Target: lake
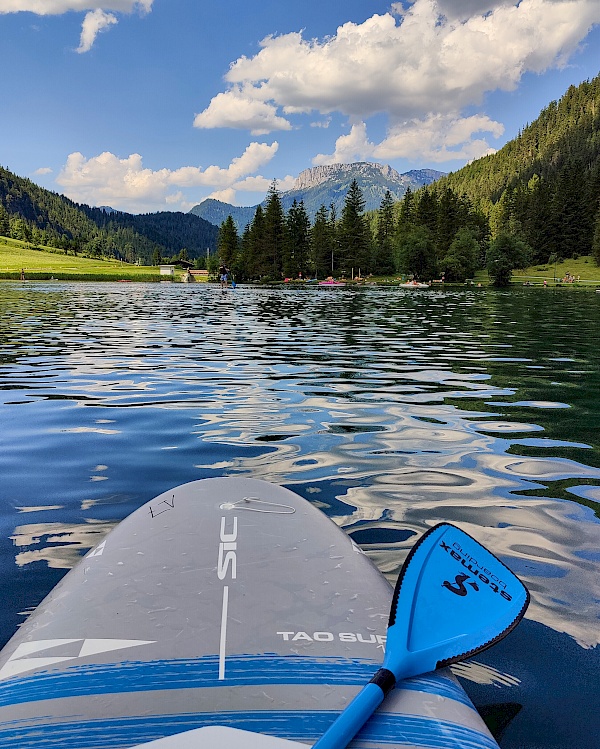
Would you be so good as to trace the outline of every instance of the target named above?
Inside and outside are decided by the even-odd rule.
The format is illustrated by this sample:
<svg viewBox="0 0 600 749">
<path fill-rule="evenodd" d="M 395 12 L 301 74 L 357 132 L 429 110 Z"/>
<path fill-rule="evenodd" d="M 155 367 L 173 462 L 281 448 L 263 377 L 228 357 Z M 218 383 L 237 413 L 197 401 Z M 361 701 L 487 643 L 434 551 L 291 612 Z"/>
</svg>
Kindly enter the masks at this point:
<svg viewBox="0 0 600 749">
<path fill-rule="evenodd" d="M 423 531 L 440 521 L 456 522 L 508 564 L 528 585 L 533 599 L 524 622 L 498 646 L 454 668 L 477 707 L 513 703 L 516 714 L 501 739 L 502 749 L 594 749 L 600 734 L 600 340 L 600 295 L 569 289 L 518 288 L 507 291 L 469 287 L 453 290 L 239 288 L 222 293 L 216 286 L 173 284 L 83 284 L 52 282 L 0 284 L 0 641 L 2 645 L 64 574 L 120 520 L 154 496 L 178 484 L 205 477 L 246 475 L 283 485 L 309 499 L 345 528 L 393 582 L 410 547 Z"/>
</svg>

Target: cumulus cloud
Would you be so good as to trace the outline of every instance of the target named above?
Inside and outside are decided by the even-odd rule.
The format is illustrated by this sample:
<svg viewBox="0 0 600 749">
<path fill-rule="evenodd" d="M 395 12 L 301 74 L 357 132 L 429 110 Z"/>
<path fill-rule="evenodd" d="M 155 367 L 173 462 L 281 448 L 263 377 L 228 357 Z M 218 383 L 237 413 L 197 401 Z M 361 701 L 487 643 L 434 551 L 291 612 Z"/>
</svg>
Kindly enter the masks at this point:
<svg viewBox="0 0 600 749">
<path fill-rule="evenodd" d="M 430 162 L 441 163 L 452 160 L 470 161 L 495 152 L 484 138 L 475 138 L 475 134 L 490 133 L 497 139 L 504 131 L 504 126 L 484 115 L 480 115 L 464 118 L 431 114 L 424 120 L 413 120 L 391 128 L 386 138 L 374 150 L 374 157 L 384 160 L 402 157 L 407 158 L 417 158 Z"/>
<path fill-rule="evenodd" d="M 207 196 L 207 199 L 212 199 L 231 204 L 233 204 L 236 196 L 236 192 L 234 188 L 226 188 L 228 189 L 216 191 Z"/>
<path fill-rule="evenodd" d="M 136 153 L 122 159 L 108 151 L 89 159 L 79 152 L 70 154 L 56 181 L 63 188 L 66 195 L 75 201 L 96 205 L 108 205 L 131 211 L 157 210 L 183 202 L 181 188 L 200 187 L 213 187 L 220 190 L 241 189 L 236 186 L 270 161 L 278 150 L 277 141 L 270 145 L 254 142 L 249 145 L 241 156 L 234 158 L 228 167 L 209 166 L 205 169 L 190 166 L 172 170 L 166 169 L 152 170 L 143 166 L 142 157 Z"/>
<path fill-rule="evenodd" d="M 338 137 L 333 154 L 318 154 L 312 162 L 317 165 L 348 162 L 372 159 L 386 161 L 400 158 L 438 163 L 453 160 L 470 161 L 495 152 L 483 138 L 474 138 L 476 134 L 490 133 L 496 138 L 503 134 L 504 126 L 484 115 L 462 117 L 449 115 L 429 114 L 425 119 L 415 119 L 397 124 L 389 130 L 386 138 L 377 145 L 369 141 L 365 122 L 354 123 L 349 134 Z"/>
<path fill-rule="evenodd" d="M 130 13 L 135 10 L 139 10 L 143 12 L 150 12 L 154 0 L 100 0 L 96 2 L 92 0 L 0 0 L 0 13 L 30 12 L 39 15 L 59 15 L 70 11 L 83 12 L 96 10 L 100 7 L 105 10 L 109 10 Z"/>
<path fill-rule="evenodd" d="M 234 205 L 238 191 L 247 192 L 266 193 L 274 180 L 260 176 L 249 176 L 242 180 L 236 182 L 230 187 L 223 190 L 213 192 L 207 197 L 233 204 Z M 278 190 L 285 191 L 292 189 L 296 183 L 296 178 L 288 174 L 285 178 L 276 180 Z"/>
<path fill-rule="evenodd" d="M 147 13 L 151 12 L 153 0 L 100 0 L 102 8 L 93 0 L 0 0 L 0 14 L 4 14 L 20 12 L 29 12 L 39 15 L 58 15 L 68 12 L 83 12 L 87 11 L 83 21 L 79 47 L 75 50 L 79 53 L 85 53 L 91 49 L 99 33 L 118 23 L 117 17 L 112 13 L 106 11 L 129 13 L 136 11 Z"/>
<path fill-rule="evenodd" d="M 237 191 L 256 192 L 267 192 L 271 186 L 272 180 L 261 176 L 251 176 L 237 182 L 233 186 Z M 277 186 L 279 190 L 284 191 L 292 189 L 295 183 L 295 177 L 288 175 L 285 178 L 277 180 Z"/>
<path fill-rule="evenodd" d="M 87 13 L 83 22 L 79 46 L 76 51 L 79 53 L 85 53 L 91 49 L 98 34 L 107 29 L 112 25 L 118 23 L 116 16 L 111 13 L 106 13 L 100 9 Z"/>
<path fill-rule="evenodd" d="M 481 105 L 486 92 L 514 90 L 526 72 L 542 73 L 552 67 L 564 65 L 594 25 L 600 22 L 600 2 L 594 0 L 418 0 L 409 4 L 393 3 L 391 12 L 370 17 L 362 23 L 348 22 L 339 27 L 334 35 L 321 40 L 307 40 L 298 32 L 264 38 L 256 55 L 235 60 L 225 77 L 229 88 L 212 99 L 207 108 L 196 117 L 197 127 L 235 127 L 260 132 L 291 128 L 294 115 L 315 112 L 325 115 L 337 112 L 347 116 L 354 125 L 380 112 L 388 116 L 389 133 L 381 146 L 381 152 L 404 151 L 402 143 L 410 141 L 416 123 L 439 124 L 440 159 L 446 151 L 451 159 L 460 150 L 445 141 L 473 126 L 476 132 L 498 132 L 497 124 L 470 122 L 459 115 L 468 107 Z M 336 144 L 337 158 L 352 150 L 361 130 L 354 130 Z M 464 146 L 464 154 L 487 152 L 488 144 L 480 139 Z"/>
<path fill-rule="evenodd" d="M 33 174 L 37 176 L 41 176 L 49 174 L 51 174 L 53 170 L 49 167 L 40 167 L 33 172 Z"/>
<path fill-rule="evenodd" d="M 291 130 L 291 123 L 284 118 L 277 115 L 277 110 L 275 106 L 259 99 L 253 87 L 243 88 L 235 87 L 228 91 L 219 94 L 213 98 L 208 108 L 195 116 L 194 127 L 208 129 L 224 127 L 250 130 L 252 135 L 262 135 L 278 130 Z"/>
</svg>

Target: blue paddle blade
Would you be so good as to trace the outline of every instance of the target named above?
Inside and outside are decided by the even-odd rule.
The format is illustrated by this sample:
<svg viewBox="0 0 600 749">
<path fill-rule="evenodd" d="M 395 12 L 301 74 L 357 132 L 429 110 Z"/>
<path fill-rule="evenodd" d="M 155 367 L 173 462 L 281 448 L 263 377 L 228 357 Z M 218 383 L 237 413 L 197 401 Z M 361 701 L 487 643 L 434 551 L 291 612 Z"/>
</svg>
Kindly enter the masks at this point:
<svg viewBox="0 0 600 749">
<path fill-rule="evenodd" d="M 529 593 L 519 579 L 497 558 L 466 533 L 449 524 L 442 523 L 429 530 L 412 549 L 404 564 L 396 585 L 389 620 L 386 651 L 383 667 L 393 673 L 396 680 L 433 670 L 472 656 L 499 641 L 519 623 L 529 605 Z"/>
</svg>

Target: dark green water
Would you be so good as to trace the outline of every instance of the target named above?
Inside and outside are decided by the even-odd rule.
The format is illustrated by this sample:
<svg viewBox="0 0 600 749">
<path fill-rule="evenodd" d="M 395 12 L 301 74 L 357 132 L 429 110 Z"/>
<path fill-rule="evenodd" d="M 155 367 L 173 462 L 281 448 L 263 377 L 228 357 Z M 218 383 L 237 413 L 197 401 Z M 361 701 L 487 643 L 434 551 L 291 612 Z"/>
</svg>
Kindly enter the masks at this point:
<svg viewBox="0 0 600 749">
<path fill-rule="evenodd" d="M 456 669 L 477 706 L 512 702 L 522 707 L 501 739 L 502 749 L 595 749 L 600 731 L 600 493 L 600 295 L 567 289 L 420 291 L 390 290 L 266 290 L 241 288 L 222 294 L 219 289 L 185 285 L 4 283 L 0 290 L 0 645 L 75 562 L 124 516 L 168 487 L 203 477 L 243 474 L 282 484 L 311 500 L 342 524 L 392 581 L 413 541 L 427 528 L 444 519 L 459 524 L 498 555 L 524 579 L 533 596 L 527 619 L 503 643 Z"/>
</svg>

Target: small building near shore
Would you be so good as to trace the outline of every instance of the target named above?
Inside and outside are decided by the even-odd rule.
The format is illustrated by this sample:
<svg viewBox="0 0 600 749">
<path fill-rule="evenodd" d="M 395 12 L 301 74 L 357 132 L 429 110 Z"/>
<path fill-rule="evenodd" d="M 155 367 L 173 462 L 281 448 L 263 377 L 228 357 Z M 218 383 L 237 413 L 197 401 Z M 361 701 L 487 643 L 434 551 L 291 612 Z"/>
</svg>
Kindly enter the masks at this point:
<svg viewBox="0 0 600 749">
<path fill-rule="evenodd" d="M 210 271 L 202 269 L 203 270 L 189 270 L 189 274 L 191 275 L 194 282 L 208 282 L 209 272 Z"/>
<path fill-rule="evenodd" d="M 160 276 L 171 277 L 175 276 L 174 275 L 174 271 L 175 267 L 174 265 L 161 265 L 160 264 L 159 269 Z"/>
</svg>

